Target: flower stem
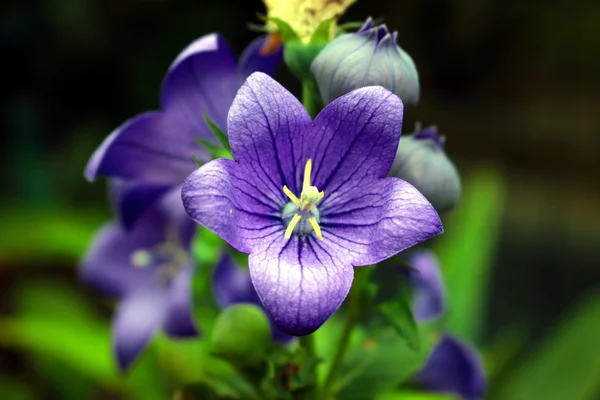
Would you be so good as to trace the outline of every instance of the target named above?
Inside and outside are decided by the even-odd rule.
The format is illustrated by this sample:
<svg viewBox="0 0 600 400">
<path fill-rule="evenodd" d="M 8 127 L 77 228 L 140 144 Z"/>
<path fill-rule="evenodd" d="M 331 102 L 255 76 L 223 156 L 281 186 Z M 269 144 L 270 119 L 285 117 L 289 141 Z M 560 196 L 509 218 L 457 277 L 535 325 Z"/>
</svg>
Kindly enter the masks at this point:
<svg viewBox="0 0 600 400">
<path fill-rule="evenodd" d="M 328 372 L 319 398 L 322 400 L 327 400 L 333 395 L 334 389 L 334 383 L 343 361 L 350 339 L 352 331 L 359 320 L 361 312 L 360 305 L 361 292 L 371 272 L 372 268 L 363 267 L 355 269 L 355 279 L 349 295 L 349 303 L 344 326 L 334 357 Z"/>
<path fill-rule="evenodd" d="M 314 83 L 310 80 L 304 80 L 302 83 L 302 102 L 309 114 L 313 119 L 317 115 L 319 111 L 316 97 L 315 96 L 315 87 Z"/>
</svg>

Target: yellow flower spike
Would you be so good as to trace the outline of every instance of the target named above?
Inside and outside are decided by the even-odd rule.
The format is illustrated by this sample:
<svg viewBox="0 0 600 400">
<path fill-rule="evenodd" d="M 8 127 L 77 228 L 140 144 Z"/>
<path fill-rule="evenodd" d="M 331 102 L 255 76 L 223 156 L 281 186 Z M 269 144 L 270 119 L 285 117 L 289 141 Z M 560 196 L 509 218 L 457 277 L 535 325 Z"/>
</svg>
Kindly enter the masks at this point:
<svg viewBox="0 0 600 400">
<path fill-rule="evenodd" d="M 286 229 L 284 236 L 287 240 L 288 239 L 290 238 L 294 229 L 302 217 L 301 215 L 297 214 L 295 214 Z"/>
<path fill-rule="evenodd" d="M 285 184 L 283 187 L 283 191 L 296 207 L 300 207 L 300 201 L 289 189 Z"/>
<path fill-rule="evenodd" d="M 321 229 L 316 219 L 317 218 L 311 217 L 313 218 L 308 218 L 308 221 L 311 225 L 312 226 L 315 233 L 320 240 L 323 240 Z"/>
<path fill-rule="evenodd" d="M 303 183 L 303 191 L 306 191 L 311 185 L 310 186 L 311 181 L 312 163 L 312 159 L 308 159 L 305 166 L 304 176 Z"/>
<path fill-rule="evenodd" d="M 357 0 L 338 0 L 334 1 L 330 0 L 263 0 L 267 10 L 267 16 L 271 18 L 277 18 L 286 22 L 296 33 L 303 43 L 308 43 L 317 27 L 326 20 L 339 18 L 351 4 Z M 270 31 L 275 31 L 278 29 L 270 22 L 267 25 Z"/>
</svg>

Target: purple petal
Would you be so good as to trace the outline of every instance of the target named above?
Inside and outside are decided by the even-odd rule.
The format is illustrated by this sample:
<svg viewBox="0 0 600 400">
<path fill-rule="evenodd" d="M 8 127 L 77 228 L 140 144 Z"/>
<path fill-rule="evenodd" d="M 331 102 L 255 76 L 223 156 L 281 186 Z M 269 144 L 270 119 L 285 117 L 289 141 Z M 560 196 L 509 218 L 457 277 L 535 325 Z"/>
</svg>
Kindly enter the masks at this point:
<svg viewBox="0 0 600 400">
<path fill-rule="evenodd" d="M 358 186 L 338 195 L 346 199 L 344 203 L 336 199 L 321 208 L 321 227 L 324 239 L 323 244 L 332 253 L 345 254 L 344 259 L 349 259 L 353 266 L 359 266 L 375 264 L 412 246 L 444 231 L 438 214 L 428 201 L 412 186 L 406 182 L 396 178 L 385 178 L 363 186 Z"/>
<path fill-rule="evenodd" d="M 170 184 L 155 184 L 136 181 L 132 182 L 124 182 L 117 185 L 113 185 L 113 195 L 116 199 L 118 214 L 125 228 L 130 229 L 141 215 L 156 201 L 172 187 Z"/>
<path fill-rule="evenodd" d="M 197 128 L 176 119 L 171 115 L 159 112 L 150 112 L 130 119 L 109 135 L 92 156 L 86 168 L 85 175 L 88 180 L 93 181 L 97 174 L 129 180 L 138 179 L 156 183 L 171 184 L 179 183 L 194 170 L 195 166 L 193 159 L 194 154 L 206 159 L 205 153 L 194 140 L 199 137 Z"/>
<path fill-rule="evenodd" d="M 212 279 L 213 285 L 213 291 L 219 308 L 223 309 L 237 303 L 248 303 L 259 304 L 259 299 L 257 294 L 251 281 L 249 271 L 243 269 L 237 265 L 229 254 L 224 253 L 221 258 L 214 271 Z"/>
<path fill-rule="evenodd" d="M 349 189 L 369 186 L 374 179 L 383 178 L 388 172 L 393 162 L 399 141 L 402 123 L 402 103 L 398 97 L 382 87 L 366 87 L 352 92 L 339 98 L 328 105 L 316 118 L 314 123 L 315 127 L 304 137 L 303 163 L 309 158 L 313 158 L 313 185 L 326 193 L 320 208 L 325 208 L 340 201 L 345 202 L 349 199 L 344 195 Z"/>
<path fill-rule="evenodd" d="M 192 297 L 191 288 L 191 281 L 193 273 L 193 267 L 187 264 L 177 275 L 171 283 L 169 291 L 168 306 L 164 323 L 163 328 L 166 333 L 171 336 L 177 338 L 193 337 L 198 335 L 198 330 L 193 319 L 193 310 L 191 304 Z"/>
<path fill-rule="evenodd" d="M 125 295 L 134 288 L 152 279 L 152 272 L 147 269 L 135 268 L 131 262 L 132 253 L 136 250 L 150 247 L 162 241 L 164 232 L 151 226 L 142 226 L 127 233 L 118 223 L 111 223 L 103 227 L 96 235 L 81 264 L 81 272 L 82 279 L 93 287 L 107 295 L 120 297 Z"/>
<path fill-rule="evenodd" d="M 339 307 L 345 298 L 351 286 L 353 278 L 353 267 L 349 264 L 345 263 L 334 254 L 330 253 L 310 236 L 304 240 L 294 236 L 290 239 L 286 239 L 280 234 L 270 241 L 264 243 L 264 248 L 250 255 L 249 260 L 250 275 L 262 303 L 279 329 L 289 334 L 296 335 L 307 335 L 319 328 Z"/>
<path fill-rule="evenodd" d="M 229 47 L 219 34 L 209 34 L 194 41 L 183 50 L 171 65 L 163 83 L 161 93 L 161 103 L 165 112 L 172 114 L 182 121 L 187 121 L 190 126 L 195 126 L 200 134 L 196 136 L 207 138 L 213 137 L 203 119 L 202 113 L 203 109 L 219 127 L 225 127 L 226 118 L 229 108 L 239 86 L 237 66 L 233 55 Z"/>
<path fill-rule="evenodd" d="M 445 299 L 446 295 L 438 262 L 433 252 L 425 250 L 412 253 L 408 261 L 419 271 L 409 271 L 409 277 L 414 289 L 414 294 L 413 311 L 417 320 L 421 321 L 438 317 L 445 312 Z"/>
<path fill-rule="evenodd" d="M 266 36 L 261 36 L 252 41 L 246 48 L 240 57 L 238 70 L 239 70 L 241 81 L 244 81 L 248 76 L 254 72 L 262 72 L 269 75 L 273 75 L 276 69 L 279 65 L 281 61 L 283 53 L 283 45 L 276 51 L 267 55 L 260 54 L 261 49 L 266 40 Z"/>
<path fill-rule="evenodd" d="M 166 286 L 149 285 L 133 293 L 122 301 L 117 310 L 113 326 L 113 343 L 120 371 L 126 370 L 146 346 L 153 334 L 163 322 L 167 308 L 168 292 Z"/>
<path fill-rule="evenodd" d="M 157 211 L 165 215 L 169 222 L 177 231 L 179 241 L 183 248 L 185 248 L 188 252 L 191 248 L 193 237 L 196 232 L 196 225 L 187 213 L 183 205 L 181 195 L 182 187 L 178 185 L 163 195 L 157 205 Z"/>
<path fill-rule="evenodd" d="M 218 306 L 222 309 L 238 303 L 251 303 L 263 307 L 255 290 L 248 270 L 237 265 L 229 254 L 224 253 L 216 267 L 213 274 L 213 289 Z M 269 315 L 273 339 L 280 343 L 285 344 L 290 342 L 294 338 L 289 335 L 281 331 L 275 324 L 272 318 Z"/>
<path fill-rule="evenodd" d="M 446 334 L 434 349 L 424 367 L 416 376 L 416 380 L 422 387 L 430 390 L 453 393 L 467 399 L 481 399 L 484 393 L 486 384 L 485 375 L 480 357 L 475 349 L 451 336 Z"/>
<path fill-rule="evenodd" d="M 265 195 L 250 177 L 245 176 L 240 165 L 229 159 L 219 159 L 211 161 L 194 172 L 185 182 L 182 189 L 182 197 L 185 209 L 194 220 L 216 233 L 238 251 L 248 253 L 270 237 L 277 236 L 283 236 L 285 230 L 280 216 L 283 200 L 279 200 L 280 204 Z"/>
<path fill-rule="evenodd" d="M 264 73 L 254 73 L 246 81 L 239 91 L 231 107 L 228 118 L 228 130 L 233 158 L 242 165 L 246 180 L 254 183 L 260 192 L 280 203 L 287 201 L 281 188 L 285 185 L 296 194 L 299 187 L 296 183 L 301 181 L 305 161 L 300 153 L 304 133 L 310 129 L 311 119 L 305 109 L 295 97 L 278 83 Z M 296 169 L 301 163 L 300 170 Z"/>
</svg>

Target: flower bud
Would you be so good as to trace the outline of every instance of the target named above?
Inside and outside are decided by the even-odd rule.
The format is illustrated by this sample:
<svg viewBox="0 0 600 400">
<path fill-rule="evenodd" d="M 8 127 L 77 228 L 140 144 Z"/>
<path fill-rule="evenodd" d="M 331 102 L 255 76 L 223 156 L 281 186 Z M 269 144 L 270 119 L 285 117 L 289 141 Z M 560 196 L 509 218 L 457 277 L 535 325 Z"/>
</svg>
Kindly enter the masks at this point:
<svg viewBox="0 0 600 400">
<path fill-rule="evenodd" d="M 266 315 L 258 306 L 247 303 L 238 303 L 224 310 L 219 316 L 215 324 L 213 331 L 213 349 L 215 353 L 228 359 L 237 365 L 248 366 L 258 365 L 264 359 L 271 344 L 271 335 L 269 321 Z"/>
<path fill-rule="evenodd" d="M 329 43 L 319 54 L 311 65 L 311 71 L 316 79 L 324 104 L 327 104 L 333 100 L 351 91 L 365 86 L 378 85 L 386 88 L 399 96 L 405 105 L 416 105 L 419 98 L 419 91 L 418 72 L 411 57 L 396 44 L 398 32 L 390 33 L 386 25 L 374 26 L 370 17 L 362 28 L 355 33 L 343 35 Z"/>
<path fill-rule="evenodd" d="M 418 124 L 413 135 L 402 136 L 400 142 L 395 159 L 388 175 L 400 178 L 412 184 L 427 198 L 439 213 L 449 210 L 455 206 L 459 199 L 461 191 L 461 183 L 459 174 L 454 164 L 447 156 L 444 151 L 445 138 L 438 135 L 437 128 L 433 126 L 423 129 Z"/>
</svg>

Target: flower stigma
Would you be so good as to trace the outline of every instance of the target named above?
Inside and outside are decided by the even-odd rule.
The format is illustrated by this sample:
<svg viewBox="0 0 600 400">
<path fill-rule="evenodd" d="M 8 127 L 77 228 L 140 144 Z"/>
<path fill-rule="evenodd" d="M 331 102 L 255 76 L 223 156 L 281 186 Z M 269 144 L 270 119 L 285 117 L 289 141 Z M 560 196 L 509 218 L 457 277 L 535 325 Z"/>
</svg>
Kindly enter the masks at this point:
<svg viewBox="0 0 600 400">
<path fill-rule="evenodd" d="M 136 268 L 153 268 L 154 278 L 158 283 L 168 283 L 175 277 L 188 262 L 188 255 L 181 245 L 176 230 L 168 226 L 166 233 L 166 240 L 152 247 L 139 249 L 130 254 L 130 264 Z"/>
<path fill-rule="evenodd" d="M 316 205 L 321 201 L 324 196 L 324 191 L 319 191 L 317 187 L 311 185 L 312 159 L 308 159 L 305 166 L 302 191 L 299 199 L 285 184 L 282 190 L 291 201 L 286 204 L 282 212 L 282 217 L 287 226 L 284 237 L 288 240 L 294 232 L 299 236 L 308 236 L 313 231 L 319 239 L 323 240 L 321 229 L 319 224 L 320 220 L 320 214 Z"/>
</svg>

